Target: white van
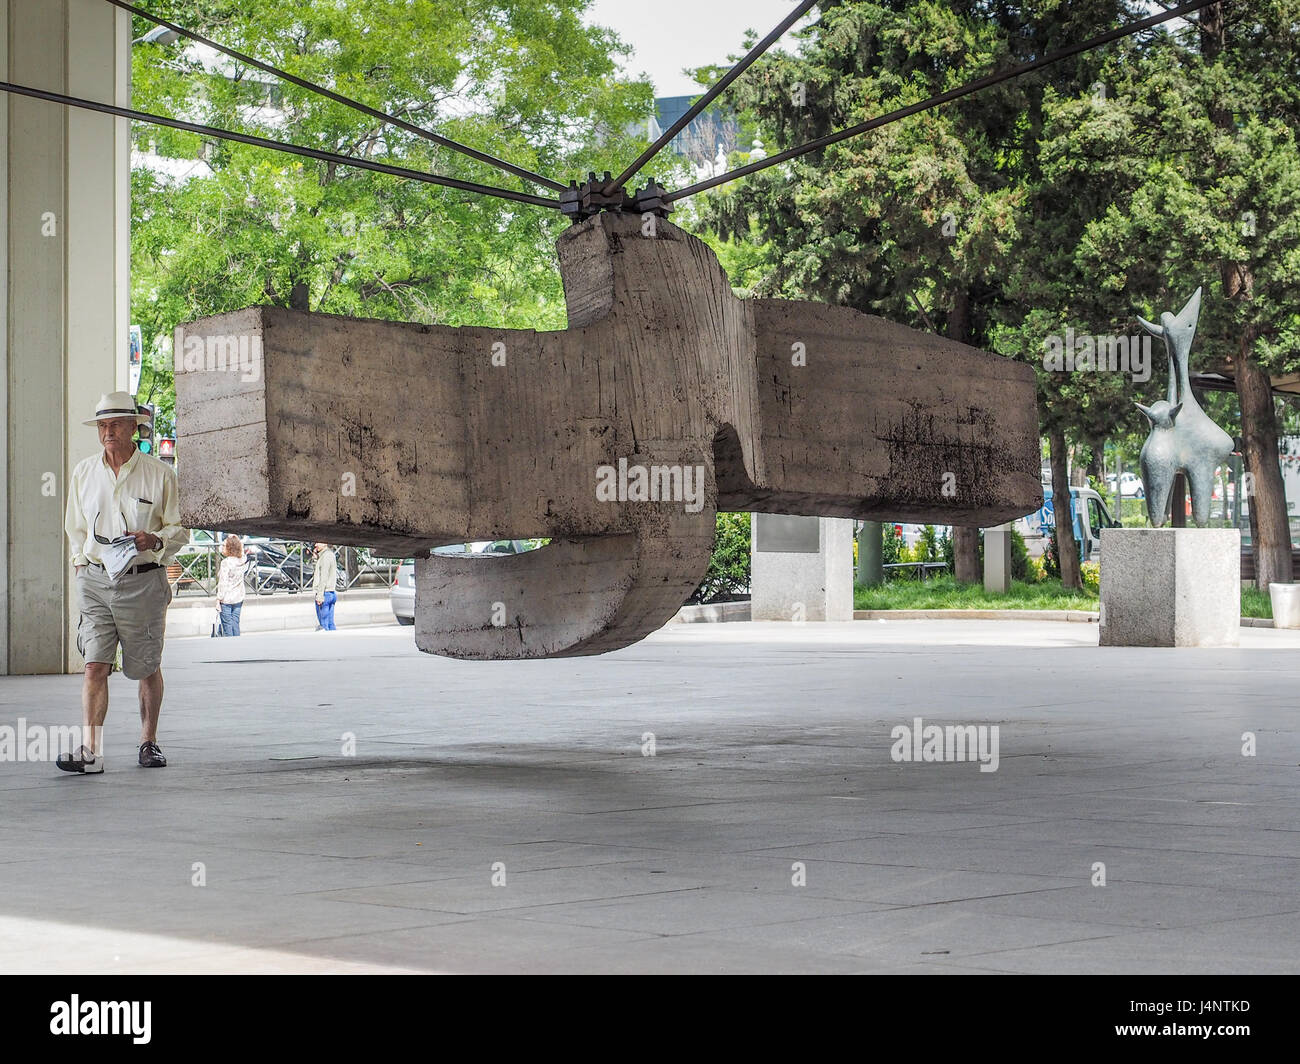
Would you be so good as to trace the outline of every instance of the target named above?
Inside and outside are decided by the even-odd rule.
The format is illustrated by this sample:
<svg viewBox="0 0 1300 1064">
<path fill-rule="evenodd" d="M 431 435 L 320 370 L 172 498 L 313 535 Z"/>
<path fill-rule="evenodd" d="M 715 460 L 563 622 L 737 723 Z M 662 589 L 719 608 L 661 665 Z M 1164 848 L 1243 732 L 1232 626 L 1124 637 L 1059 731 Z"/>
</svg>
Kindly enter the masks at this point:
<svg viewBox="0 0 1300 1064">
<path fill-rule="evenodd" d="M 1111 516 L 1104 500 L 1096 491 L 1085 487 L 1071 487 L 1074 535 L 1079 546 L 1081 562 L 1099 560 L 1101 548 L 1101 529 L 1109 527 L 1120 527 L 1120 523 Z M 1043 485 L 1044 505 L 1039 510 L 1016 521 L 1015 526 L 1024 538 L 1030 557 L 1041 557 L 1045 551 L 1055 522 L 1051 485 Z"/>
</svg>

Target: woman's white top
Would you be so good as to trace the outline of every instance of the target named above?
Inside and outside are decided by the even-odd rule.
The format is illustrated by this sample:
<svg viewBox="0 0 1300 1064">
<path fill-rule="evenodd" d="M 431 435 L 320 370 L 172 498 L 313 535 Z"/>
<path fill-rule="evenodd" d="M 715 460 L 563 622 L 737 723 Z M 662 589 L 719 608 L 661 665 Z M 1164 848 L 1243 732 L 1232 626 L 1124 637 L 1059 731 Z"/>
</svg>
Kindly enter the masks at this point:
<svg viewBox="0 0 1300 1064">
<path fill-rule="evenodd" d="M 222 561 L 219 569 L 217 591 L 218 602 L 232 604 L 243 602 L 245 593 L 244 575 L 246 562 L 240 558 L 225 556 Z"/>
</svg>

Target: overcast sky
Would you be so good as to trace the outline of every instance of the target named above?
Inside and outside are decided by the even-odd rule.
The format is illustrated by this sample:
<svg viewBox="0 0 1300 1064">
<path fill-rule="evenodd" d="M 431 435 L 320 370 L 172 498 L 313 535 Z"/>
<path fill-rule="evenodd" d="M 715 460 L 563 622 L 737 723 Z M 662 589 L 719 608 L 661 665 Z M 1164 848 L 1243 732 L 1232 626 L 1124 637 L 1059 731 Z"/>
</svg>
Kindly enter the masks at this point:
<svg viewBox="0 0 1300 1064">
<path fill-rule="evenodd" d="M 754 29 L 762 38 L 796 7 L 796 0 L 595 0 L 588 13 L 588 22 L 612 28 L 636 50 L 626 67 L 629 74 L 646 74 L 655 85 L 656 97 L 698 94 L 702 89 L 680 71 L 684 68 L 716 63 L 725 64 L 728 56 L 741 54 L 745 29 Z M 800 22 L 781 41 L 787 47 Z"/>
</svg>

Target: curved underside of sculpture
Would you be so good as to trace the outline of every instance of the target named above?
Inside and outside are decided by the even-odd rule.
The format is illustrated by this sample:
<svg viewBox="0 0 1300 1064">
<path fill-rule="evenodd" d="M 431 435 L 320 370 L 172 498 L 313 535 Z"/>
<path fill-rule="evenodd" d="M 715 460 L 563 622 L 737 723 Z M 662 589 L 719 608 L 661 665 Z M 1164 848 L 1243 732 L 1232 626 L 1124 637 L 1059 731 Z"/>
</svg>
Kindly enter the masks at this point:
<svg viewBox="0 0 1300 1064">
<path fill-rule="evenodd" d="M 489 560 L 434 555 L 416 560 L 417 601 L 426 606 L 417 611 L 415 636 L 418 649 L 448 656 L 479 659 L 532 658 L 597 654 L 623 647 L 662 627 L 704 577 L 713 540 L 713 528 L 696 521 L 684 535 L 665 539 L 636 533 L 577 539 L 559 539 L 538 550 Z"/>
<path fill-rule="evenodd" d="M 464 658 L 521 658 L 600 653 L 631 644 L 669 620 L 706 573 L 718 509 L 990 525 L 1033 511 L 1041 502 L 1034 376 L 1030 367 L 846 308 L 775 300 L 738 300 L 709 248 L 663 220 L 605 213 L 572 227 L 557 244 L 570 327 L 554 333 L 400 324 L 257 307 L 180 326 L 175 341 L 183 519 L 190 525 L 372 547 L 385 556 L 416 557 L 416 641 L 421 650 Z M 427 556 L 430 547 L 471 539 L 549 537 L 542 550 L 489 560 Z"/>
</svg>

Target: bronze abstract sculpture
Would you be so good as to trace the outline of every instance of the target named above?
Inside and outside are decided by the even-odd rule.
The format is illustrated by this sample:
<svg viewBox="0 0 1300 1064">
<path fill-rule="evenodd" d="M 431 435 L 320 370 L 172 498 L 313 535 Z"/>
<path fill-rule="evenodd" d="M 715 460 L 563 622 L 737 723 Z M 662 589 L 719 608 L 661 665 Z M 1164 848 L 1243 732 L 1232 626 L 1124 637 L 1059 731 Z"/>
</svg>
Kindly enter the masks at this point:
<svg viewBox="0 0 1300 1064">
<path fill-rule="evenodd" d="M 1199 287 L 1177 315 L 1164 311 L 1158 326 L 1138 316 L 1139 323 L 1152 335 L 1165 341 L 1169 370 L 1168 397 L 1147 407 L 1136 403 L 1151 423 L 1152 428 L 1139 456 L 1149 520 L 1153 527 L 1160 527 L 1165 520 L 1176 475 L 1184 473 L 1190 488 L 1193 518 L 1199 527 L 1208 525 L 1215 470 L 1232 453 L 1233 441 L 1201 408 L 1190 387 L 1189 356 L 1200 312 L 1202 291 Z"/>
</svg>

